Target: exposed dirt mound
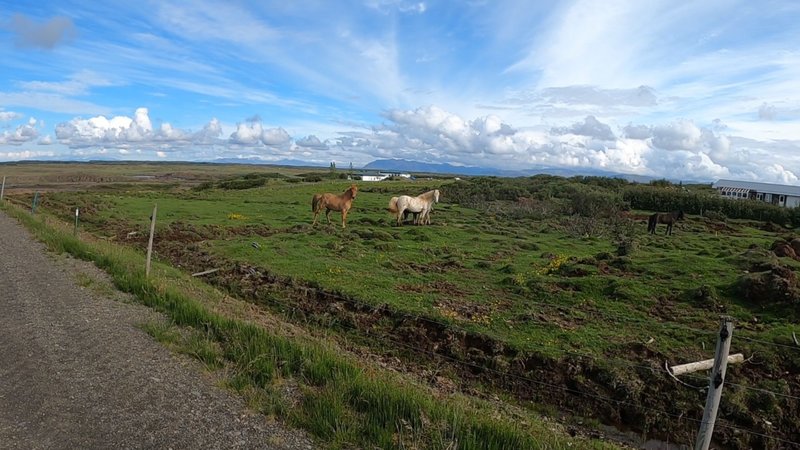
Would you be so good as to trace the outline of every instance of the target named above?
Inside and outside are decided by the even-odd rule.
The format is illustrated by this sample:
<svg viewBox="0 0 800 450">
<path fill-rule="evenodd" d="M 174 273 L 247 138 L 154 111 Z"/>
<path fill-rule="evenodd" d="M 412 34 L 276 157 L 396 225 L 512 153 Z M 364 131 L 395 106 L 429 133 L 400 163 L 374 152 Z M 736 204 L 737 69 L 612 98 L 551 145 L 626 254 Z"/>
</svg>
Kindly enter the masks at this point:
<svg viewBox="0 0 800 450">
<path fill-rule="evenodd" d="M 756 304 L 765 305 L 776 303 L 790 303 L 795 304 L 800 303 L 800 286 L 794 271 L 790 268 L 779 265 L 773 265 L 767 270 L 743 275 L 740 279 L 740 288 L 743 296 L 748 300 Z"/>
<path fill-rule="evenodd" d="M 800 261 L 800 238 L 789 236 L 782 239 L 775 240 L 771 246 L 772 251 L 779 257 L 789 257 Z"/>
<path fill-rule="evenodd" d="M 772 250 L 778 257 L 789 257 L 795 259 L 799 258 L 795 250 L 789 243 L 783 242 L 776 242 Z"/>
<path fill-rule="evenodd" d="M 772 232 L 780 232 L 785 231 L 785 228 L 772 222 L 762 222 L 759 228 L 765 231 Z"/>
</svg>

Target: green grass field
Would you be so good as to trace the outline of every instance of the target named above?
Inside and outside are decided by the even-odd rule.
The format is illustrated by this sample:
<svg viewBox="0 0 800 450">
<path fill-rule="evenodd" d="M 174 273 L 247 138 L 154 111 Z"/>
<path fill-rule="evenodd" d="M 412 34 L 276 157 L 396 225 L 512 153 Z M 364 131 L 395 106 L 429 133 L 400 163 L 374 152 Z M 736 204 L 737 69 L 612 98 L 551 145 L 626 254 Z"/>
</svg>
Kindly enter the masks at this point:
<svg viewBox="0 0 800 450">
<path fill-rule="evenodd" d="M 758 301 L 742 287 L 757 266 L 778 265 L 793 274 L 800 265 L 794 258 L 779 258 L 769 250 L 777 239 L 792 239 L 793 230 L 766 228 L 762 222 L 743 220 L 716 220 L 691 214 L 675 227 L 674 236 L 646 235 L 645 211 L 624 212 L 608 228 L 626 234 L 628 245 L 623 252 L 614 233 L 578 232 L 585 219 L 567 215 L 508 215 L 504 210 L 515 205 L 492 200 L 480 206 L 446 197 L 454 181 L 433 179 L 372 183 L 358 182 L 360 189 L 345 230 L 339 227 L 339 213 L 331 213 L 332 225 L 323 223 L 311 228 L 311 196 L 318 192 L 342 192 L 352 182 L 344 180 L 305 182 L 301 171 L 262 177 L 263 185 L 247 189 L 223 189 L 212 184 L 193 189 L 123 184 L 79 191 L 46 193 L 42 208 L 68 222 L 77 206 L 82 212 L 82 228 L 143 252 L 152 208 L 157 202 L 156 254 L 167 262 L 192 270 L 244 265 L 289 281 L 294 294 L 284 296 L 273 287 L 263 300 L 248 291 L 233 272 L 217 277 L 215 283 L 273 310 L 283 311 L 300 289 L 314 288 L 356 304 L 388 309 L 394 314 L 420 317 L 491 342 L 495 349 L 469 361 L 485 362 L 496 356 L 508 357 L 493 367 L 527 378 L 539 372 L 533 367 L 514 368 L 515 361 L 554 361 L 545 373 L 581 392 L 649 406 L 658 411 L 677 414 L 704 399 L 663 377 L 663 362 L 682 363 L 712 357 L 719 317 L 724 314 L 736 319 L 732 351 L 756 356 L 758 363 L 729 368 L 732 380 L 739 385 L 776 391 L 763 408 L 753 412 L 753 404 L 765 403 L 756 390 L 730 390 L 723 401 L 723 413 L 730 423 L 765 434 L 771 430 L 755 417 L 797 432 L 800 423 L 783 412 L 799 407 L 789 396 L 797 396 L 800 379 L 780 375 L 800 368 L 800 347 L 792 348 L 792 332 L 799 332 L 797 302 L 761 297 Z M 432 188 L 442 189 L 442 201 L 434 207 L 431 226 L 395 226 L 386 209 L 389 198 L 400 194 L 415 195 Z M 672 424 L 669 432 L 685 436 L 694 424 L 674 424 L 667 414 L 655 414 L 650 430 Z M 384 324 L 374 348 L 385 350 L 397 338 L 396 324 Z M 758 438 L 727 435 L 735 445 L 758 445 Z M 647 416 L 645 407 L 633 413 L 618 405 L 606 414 Z M 369 332 L 352 319 L 346 330 L 351 336 Z M 435 348 L 436 336 L 417 343 L 422 348 Z M 624 424 L 625 418 L 609 419 L 600 409 L 598 420 Z M 517 404 L 518 391 L 509 389 L 509 400 Z M 528 395 L 539 402 L 548 396 L 541 393 Z M 469 344 L 462 344 L 463 356 L 470 357 Z M 701 373 L 690 382 L 703 385 Z M 17 195 L 22 203 L 27 193 Z"/>
</svg>

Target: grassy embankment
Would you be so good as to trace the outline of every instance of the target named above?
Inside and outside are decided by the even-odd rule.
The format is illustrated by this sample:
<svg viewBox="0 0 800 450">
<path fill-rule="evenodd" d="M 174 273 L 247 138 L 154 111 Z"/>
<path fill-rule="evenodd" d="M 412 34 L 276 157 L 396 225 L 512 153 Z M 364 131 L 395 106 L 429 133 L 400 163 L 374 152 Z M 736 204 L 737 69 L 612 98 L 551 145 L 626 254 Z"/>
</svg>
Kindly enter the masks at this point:
<svg viewBox="0 0 800 450">
<path fill-rule="evenodd" d="M 147 328 L 155 337 L 200 359 L 211 369 L 225 369 L 231 386 L 246 396 L 255 408 L 309 431 L 330 448 L 370 447 L 387 448 L 450 448 L 477 449 L 564 448 L 612 448 L 608 444 L 565 436 L 552 430 L 553 426 L 529 417 L 513 417 L 500 413 L 488 403 L 459 395 L 440 396 L 400 375 L 359 362 L 326 343 L 307 337 L 281 335 L 235 314 L 227 314 L 219 301 L 224 295 L 168 266 L 156 263 L 150 278 L 145 277 L 141 252 L 93 239 L 78 239 L 72 235 L 70 227 L 53 221 L 42 215 L 33 216 L 5 203 L 1 208 L 18 219 L 53 251 L 91 261 L 109 273 L 118 289 L 134 295 L 139 301 L 164 313 L 174 325 L 167 326 L 151 324 Z M 187 337 L 175 327 L 190 331 Z"/>
</svg>

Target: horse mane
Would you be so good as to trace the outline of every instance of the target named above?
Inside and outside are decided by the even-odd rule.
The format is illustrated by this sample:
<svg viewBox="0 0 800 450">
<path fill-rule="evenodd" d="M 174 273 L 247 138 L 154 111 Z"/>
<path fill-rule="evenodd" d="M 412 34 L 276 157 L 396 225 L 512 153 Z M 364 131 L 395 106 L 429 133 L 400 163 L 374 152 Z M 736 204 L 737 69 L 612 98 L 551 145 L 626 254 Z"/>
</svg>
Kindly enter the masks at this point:
<svg viewBox="0 0 800 450">
<path fill-rule="evenodd" d="M 357 186 L 353 183 L 344 193 L 343 197 L 355 198 L 358 190 Z"/>
<path fill-rule="evenodd" d="M 428 202 L 433 202 L 438 201 L 438 190 L 434 189 L 426 192 L 418 196 L 418 198 L 422 199 Z"/>
</svg>

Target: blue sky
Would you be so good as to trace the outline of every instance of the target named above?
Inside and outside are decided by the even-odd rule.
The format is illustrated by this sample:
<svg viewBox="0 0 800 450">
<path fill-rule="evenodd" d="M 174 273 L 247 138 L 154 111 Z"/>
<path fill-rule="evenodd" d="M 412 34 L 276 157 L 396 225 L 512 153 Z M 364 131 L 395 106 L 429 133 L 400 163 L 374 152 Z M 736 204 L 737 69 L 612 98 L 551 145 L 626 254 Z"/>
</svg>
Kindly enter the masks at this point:
<svg viewBox="0 0 800 450">
<path fill-rule="evenodd" d="M 201 1 L 14 2 L 1 0 L 0 31 L 0 161 L 38 159 L 81 160 L 95 159 L 213 161 L 222 157 L 363 165 L 375 159 L 390 158 L 512 169 L 552 166 L 688 179 L 733 178 L 800 185 L 800 3 L 794 1 L 710 0 L 698 2 L 612 0 L 544 1 L 404 1 L 400 0 L 211 2 Z"/>
</svg>

